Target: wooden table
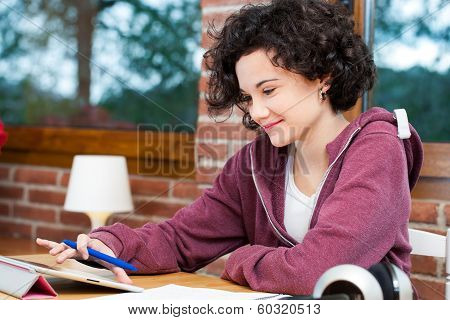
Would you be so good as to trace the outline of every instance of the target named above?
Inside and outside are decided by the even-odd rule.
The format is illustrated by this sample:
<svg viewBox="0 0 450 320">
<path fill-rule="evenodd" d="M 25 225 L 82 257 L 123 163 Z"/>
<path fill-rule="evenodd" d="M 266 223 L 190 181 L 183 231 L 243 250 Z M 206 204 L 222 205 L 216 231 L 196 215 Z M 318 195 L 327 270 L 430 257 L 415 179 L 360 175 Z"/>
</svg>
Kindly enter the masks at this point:
<svg viewBox="0 0 450 320">
<path fill-rule="evenodd" d="M 191 287 L 200 288 L 220 289 L 235 292 L 254 292 L 248 288 L 240 286 L 231 282 L 216 277 L 196 274 L 192 273 L 179 272 L 177 273 L 158 275 L 137 275 L 131 276 L 134 285 L 148 289 L 162 286 L 170 284 L 174 284 Z M 49 282 L 58 294 L 57 299 L 68 300 L 83 299 L 122 293 L 123 291 L 65 279 L 60 279 L 46 276 Z M 83 271 L 95 273 L 101 276 L 111 275 L 110 271 L 91 268 L 84 265 L 72 259 L 68 259 L 60 266 L 74 268 Z M 50 266 L 56 265 L 55 258 L 48 254 L 37 254 L 35 255 L 9 256 L 11 257 L 34 262 L 44 263 Z M 17 299 L 6 294 L 0 293 L 0 299 Z"/>
<path fill-rule="evenodd" d="M 34 241 L 30 239 L 16 238 L 0 236 L 0 255 L 4 256 L 21 255 L 25 255 L 43 253 L 47 253 L 48 251 L 47 249 L 37 245 Z"/>
</svg>

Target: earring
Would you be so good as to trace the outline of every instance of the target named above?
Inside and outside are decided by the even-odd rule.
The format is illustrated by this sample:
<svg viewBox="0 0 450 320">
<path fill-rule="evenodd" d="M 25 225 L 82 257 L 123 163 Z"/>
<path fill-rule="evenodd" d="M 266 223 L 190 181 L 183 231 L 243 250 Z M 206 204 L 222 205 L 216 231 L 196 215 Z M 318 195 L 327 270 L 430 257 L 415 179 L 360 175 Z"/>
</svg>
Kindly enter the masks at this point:
<svg viewBox="0 0 450 320">
<path fill-rule="evenodd" d="M 323 88 L 320 88 L 319 93 L 319 98 L 322 102 L 323 101 L 326 99 L 326 92 L 323 92 Z"/>
</svg>

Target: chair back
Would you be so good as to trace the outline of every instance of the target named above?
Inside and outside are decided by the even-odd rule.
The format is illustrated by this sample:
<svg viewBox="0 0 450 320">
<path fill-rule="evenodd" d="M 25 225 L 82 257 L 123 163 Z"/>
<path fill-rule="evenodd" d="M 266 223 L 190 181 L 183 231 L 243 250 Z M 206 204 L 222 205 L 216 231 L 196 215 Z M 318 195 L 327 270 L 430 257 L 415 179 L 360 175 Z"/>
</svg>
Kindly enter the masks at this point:
<svg viewBox="0 0 450 320">
<path fill-rule="evenodd" d="M 438 235 L 436 234 L 424 231 L 412 229 L 409 229 L 409 240 L 412 247 L 412 251 L 411 254 L 427 256 L 440 257 L 445 258 L 446 272 L 445 294 L 446 300 L 450 300 L 450 229 L 447 230 L 447 236 Z"/>
</svg>

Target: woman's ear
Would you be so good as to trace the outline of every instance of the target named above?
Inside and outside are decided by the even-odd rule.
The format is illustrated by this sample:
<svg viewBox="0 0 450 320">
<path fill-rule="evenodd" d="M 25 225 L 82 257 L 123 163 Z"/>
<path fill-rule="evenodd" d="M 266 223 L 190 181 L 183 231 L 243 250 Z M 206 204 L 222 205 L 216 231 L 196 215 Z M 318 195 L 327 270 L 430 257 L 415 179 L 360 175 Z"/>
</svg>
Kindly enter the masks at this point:
<svg viewBox="0 0 450 320">
<path fill-rule="evenodd" d="M 327 75 L 323 77 L 322 78 L 320 81 L 320 88 L 322 88 L 322 90 L 325 94 L 328 91 L 331 86 L 331 76 L 329 75 Z"/>
</svg>

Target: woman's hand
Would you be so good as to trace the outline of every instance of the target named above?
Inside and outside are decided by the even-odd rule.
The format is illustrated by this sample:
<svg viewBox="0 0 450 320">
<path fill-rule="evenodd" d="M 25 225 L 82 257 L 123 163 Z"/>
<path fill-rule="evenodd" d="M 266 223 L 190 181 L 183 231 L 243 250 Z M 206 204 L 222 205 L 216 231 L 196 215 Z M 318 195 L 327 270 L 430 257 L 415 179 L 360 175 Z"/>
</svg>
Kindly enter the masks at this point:
<svg viewBox="0 0 450 320">
<path fill-rule="evenodd" d="M 59 255 L 55 258 L 57 263 L 62 263 L 67 259 L 71 258 L 75 259 L 92 260 L 104 266 L 113 272 L 117 281 L 124 283 L 130 284 L 133 282 L 126 273 L 125 270 L 102 260 L 90 257 L 87 249 L 88 247 L 113 257 L 116 257 L 113 251 L 101 241 L 97 239 L 91 239 L 87 234 L 80 234 L 77 238 L 77 249 L 73 249 L 63 243 L 59 243 L 38 238 L 36 240 L 37 244 L 50 250 L 49 253 L 54 256 Z"/>
</svg>

